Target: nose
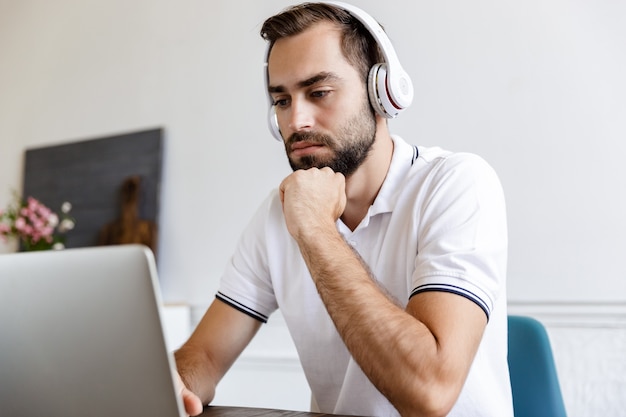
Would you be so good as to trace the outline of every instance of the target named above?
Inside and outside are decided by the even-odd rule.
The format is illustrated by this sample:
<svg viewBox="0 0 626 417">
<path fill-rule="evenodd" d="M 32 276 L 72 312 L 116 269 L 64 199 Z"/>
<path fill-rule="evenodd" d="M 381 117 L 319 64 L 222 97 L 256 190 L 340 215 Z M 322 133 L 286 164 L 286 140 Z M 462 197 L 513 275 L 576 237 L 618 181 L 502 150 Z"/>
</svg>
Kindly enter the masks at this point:
<svg viewBox="0 0 626 417">
<path fill-rule="evenodd" d="M 295 132 L 300 132 L 307 131 L 313 128 L 314 122 L 313 109 L 310 103 L 305 100 L 293 98 L 290 108 L 288 124 L 289 129 Z"/>
</svg>

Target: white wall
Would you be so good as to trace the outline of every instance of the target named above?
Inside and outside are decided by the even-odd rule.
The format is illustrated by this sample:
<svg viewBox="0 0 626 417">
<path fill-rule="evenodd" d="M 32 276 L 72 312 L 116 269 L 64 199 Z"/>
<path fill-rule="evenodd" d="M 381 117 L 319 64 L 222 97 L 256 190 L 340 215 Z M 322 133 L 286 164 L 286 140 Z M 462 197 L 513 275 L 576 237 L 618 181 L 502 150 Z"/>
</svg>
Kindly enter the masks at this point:
<svg viewBox="0 0 626 417">
<path fill-rule="evenodd" d="M 9 202 L 11 189 L 20 189 L 23 152 L 25 148 L 161 126 L 167 130 L 161 219 L 160 268 L 165 300 L 207 305 L 239 233 L 258 203 L 289 171 L 280 145 L 272 141 L 265 124 L 266 103 L 262 85 L 263 42 L 257 34 L 262 19 L 286 5 L 288 1 L 147 1 L 0 0 L 0 207 Z M 416 104 L 390 125 L 411 142 L 479 153 L 489 160 L 499 172 L 507 194 L 510 224 L 509 297 L 514 300 L 626 301 L 626 263 L 622 262 L 626 229 L 626 165 L 620 162 L 626 151 L 626 31 L 619 17 L 626 15 L 625 1 L 449 1 L 431 2 L 362 0 L 357 2 L 386 26 L 416 87 Z"/>
<path fill-rule="evenodd" d="M 416 102 L 390 126 L 412 143 L 476 152 L 484 157 L 498 170 L 507 195 L 510 233 L 509 299 L 517 302 L 548 303 L 626 303 L 626 244 L 626 163 L 626 57 L 626 1 L 505 0 L 391 1 L 362 0 L 354 2 L 373 14 L 386 27 L 416 88 Z M 199 0 L 81 0 L 0 0 L 0 208 L 8 204 L 12 189 L 20 189 L 24 148 L 96 137 L 161 126 L 167 131 L 160 226 L 159 268 L 165 301 L 191 303 L 200 312 L 212 299 L 221 272 L 244 225 L 262 198 L 289 172 L 283 151 L 266 130 L 266 100 L 261 82 L 264 44 L 257 33 L 262 20 L 290 2 L 282 0 L 253 1 Z M 0 251 L 13 249 L 3 244 Z"/>
<path fill-rule="evenodd" d="M 160 126 L 167 130 L 161 219 L 160 270 L 166 300 L 206 304 L 242 227 L 258 202 L 288 171 L 281 145 L 273 142 L 265 127 L 265 98 L 262 89 L 262 64 L 264 45 L 257 33 L 263 18 L 286 5 L 286 1 L 78 1 L 0 1 L 0 204 L 6 205 L 12 188 L 20 189 L 23 148 Z M 626 231 L 626 165 L 619 160 L 626 152 L 626 29 L 619 23 L 626 10 L 626 2 L 504 1 L 382 2 L 358 1 L 387 27 L 403 63 L 416 82 L 416 104 L 391 124 L 393 129 L 415 143 L 476 152 L 487 158 L 500 173 L 508 199 L 510 226 L 509 298 L 527 300 L 626 300 L 626 264 L 621 261 Z"/>
</svg>

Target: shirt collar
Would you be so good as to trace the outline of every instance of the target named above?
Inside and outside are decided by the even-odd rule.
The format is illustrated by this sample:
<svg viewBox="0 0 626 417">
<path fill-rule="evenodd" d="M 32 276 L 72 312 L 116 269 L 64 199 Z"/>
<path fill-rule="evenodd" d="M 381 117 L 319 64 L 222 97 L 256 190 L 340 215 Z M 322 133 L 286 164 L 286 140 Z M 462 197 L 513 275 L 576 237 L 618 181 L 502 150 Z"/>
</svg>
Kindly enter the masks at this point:
<svg viewBox="0 0 626 417">
<path fill-rule="evenodd" d="M 391 212 L 395 206 L 404 182 L 404 180 L 417 155 L 417 148 L 407 143 L 398 136 L 391 135 L 394 144 L 391 162 L 385 179 L 373 204 L 369 207 L 368 212 L 354 232 L 369 225 L 370 219 L 376 215 Z M 353 234 L 343 223 L 339 218 L 337 224 L 341 233 L 347 236 Z"/>
<path fill-rule="evenodd" d="M 381 188 L 373 204 L 370 208 L 368 212 L 369 217 L 382 213 L 391 212 L 395 206 L 401 190 L 401 186 L 416 157 L 416 148 L 406 142 L 398 136 L 391 135 L 394 144 L 392 157 L 390 166 Z"/>
</svg>

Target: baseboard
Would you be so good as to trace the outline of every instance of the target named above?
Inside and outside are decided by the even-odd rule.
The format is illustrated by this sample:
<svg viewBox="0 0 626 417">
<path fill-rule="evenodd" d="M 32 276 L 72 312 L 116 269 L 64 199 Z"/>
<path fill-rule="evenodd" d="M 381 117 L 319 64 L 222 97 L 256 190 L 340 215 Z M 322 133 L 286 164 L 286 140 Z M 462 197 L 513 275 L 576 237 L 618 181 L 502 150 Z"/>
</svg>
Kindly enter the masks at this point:
<svg viewBox="0 0 626 417">
<path fill-rule="evenodd" d="M 508 301 L 508 310 L 509 314 L 527 315 L 538 319 L 544 323 L 547 327 L 570 327 L 583 328 L 587 327 L 598 328 L 626 328 L 626 302 L 551 302 L 546 301 L 540 302 Z"/>
</svg>

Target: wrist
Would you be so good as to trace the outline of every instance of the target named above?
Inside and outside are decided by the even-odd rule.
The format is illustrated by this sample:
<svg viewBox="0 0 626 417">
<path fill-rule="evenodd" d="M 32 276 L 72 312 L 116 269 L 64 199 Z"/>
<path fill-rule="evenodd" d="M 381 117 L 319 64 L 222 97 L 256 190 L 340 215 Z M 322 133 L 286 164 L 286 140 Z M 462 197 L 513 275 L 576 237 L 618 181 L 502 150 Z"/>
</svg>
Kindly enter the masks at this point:
<svg viewBox="0 0 626 417">
<path fill-rule="evenodd" d="M 317 243 L 324 243 L 336 236 L 341 237 L 334 222 L 323 222 L 319 223 L 305 225 L 299 228 L 291 234 L 300 245 L 306 244 L 307 245 L 313 245 Z"/>
</svg>

